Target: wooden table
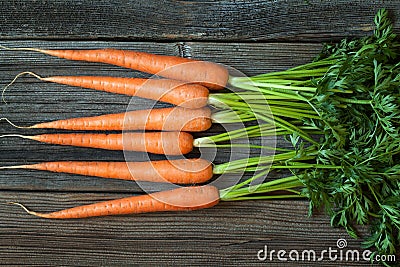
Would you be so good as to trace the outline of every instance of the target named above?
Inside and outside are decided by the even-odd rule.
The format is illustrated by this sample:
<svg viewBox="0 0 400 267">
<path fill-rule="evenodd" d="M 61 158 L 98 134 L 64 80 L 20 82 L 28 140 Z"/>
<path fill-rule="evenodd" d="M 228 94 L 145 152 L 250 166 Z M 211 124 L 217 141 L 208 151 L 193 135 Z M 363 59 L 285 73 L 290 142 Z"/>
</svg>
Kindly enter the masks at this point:
<svg viewBox="0 0 400 267">
<path fill-rule="evenodd" d="M 49 0 L 45 1 L 0 1 L 0 39 L 2 45 L 14 47 L 67 48 L 93 48 L 112 47 L 209 60 L 229 65 L 249 75 L 285 69 L 309 61 L 318 54 L 322 42 L 337 41 L 345 37 L 358 37 L 370 34 L 373 27 L 373 17 L 379 7 L 386 7 L 396 15 L 396 31 L 399 32 L 400 1 L 347 1 L 343 0 L 325 1 L 246 1 L 174 1 L 170 3 L 163 1 L 81 1 Z M 360 241 L 349 238 L 343 229 L 331 228 L 328 217 L 321 212 L 307 218 L 308 202 L 304 200 L 224 202 L 210 209 L 186 213 L 159 213 L 136 216 L 122 216 L 63 221 L 46 220 L 28 215 L 15 206 L 0 205 L 0 265 L 75 265 L 79 266 L 176 265 L 220 266 L 225 265 L 248 266 L 365 266 L 365 262 L 343 262 L 326 259 L 322 262 L 304 261 L 283 262 L 275 256 L 273 260 L 260 261 L 256 254 L 267 246 L 269 250 L 314 250 L 318 253 L 328 248 L 337 249 L 337 239 L 347 239 L 347 249 L 361 250 Z M 23 170 L 1 170 L 0 175 L 0 202 L 19 201 L 36 210 L 46 212 L 88 203 L 138 194 L 143 192 L 134 182 Z M 22 77 L 5 94 L 8 104 L 0 104 L 1 116 L 21 125 L 65 118 L 105 114 L 125 111 L 131 97 L 41 82 L 31 77 Z M 32 52 L 0 51 L 0 86 L 5 86 L 18 73 L 29 70 L 44 76 L 53 75 L 103 75 L 139 77 L 143 74 L 109 65 L 67 61 Z M 56 160 L 124 160 L 124 154 L 119 152 L 48 145 L 14 138 L 0 139 L 0 165 L 7 165 Z M 0 133 L 36 134 L 49 131 L 16 129 L 1 122 Z M 227 154 L 220 150 L 215 162 L 222 162 L 227 159 Z M 154 184 L 154 192 L 163 189 L 162 185 Z M 215 126 L 210 132 L 218 132 L 222 129 Z M 365 235 L 367 229 L 360 227 L 360 234 Z"/>
</svg>

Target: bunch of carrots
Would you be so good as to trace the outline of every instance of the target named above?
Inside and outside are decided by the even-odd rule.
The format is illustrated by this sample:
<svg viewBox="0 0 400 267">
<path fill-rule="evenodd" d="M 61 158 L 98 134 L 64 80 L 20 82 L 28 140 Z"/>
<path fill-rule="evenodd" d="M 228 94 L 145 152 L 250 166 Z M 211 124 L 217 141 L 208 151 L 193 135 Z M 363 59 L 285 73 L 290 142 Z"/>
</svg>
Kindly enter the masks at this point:
<svg viewBox="0 0 400 267">
<path fill-rule="evenodd" d="M 227 110 L 213 113 L 207 105 L 210 101 L 209 90 L 219 90 L 225 87 L 229 78 L 228 69 L 219 64 L 171 56 L 155 55 L 146 53 L 111 49 L 89 50 L 47 50 L 28 48 L 13 48 L 1 47 L 8 50 L 29 50 L 67 59 L 106 63 L 142 71 L 164 77 L 160 79 L 124 78 L 91 76 L 66 76 L 42 77 L 32 72 L 21 72 L 3 91 L 3 97 L 6 89 L 21 75 L 30 74 L 43 81 L 75 86 L 151 99 L 174 104 L 173 108 L 146 109 L 92 117 L 76 118 L 40 123 L 29 126 L 17 126 L 6 118 L 1 118 L 18 128 L 30 128 L 96 131 L 129 131 L 109 134 L 97 133 L 83 133 L 43 134 L 30 136 L 13 134 L 4 135 L 0 137 L 19 137 L 46 143 L 53 144 L 116 150 L 138 151 L 150 153 L 170 155 L 180 155 L 190 153 L 194 147 L 233 147 L 264 148 L 249 144 L 217 144 L 222 142 L 245 137 L 258 137 L 261 131 L 274 135 L 273 124 L 263 128 L 257 125 L 235 130 L 215 136 L 211 144 L 210 137 L 194 139 L 190 132 L 205 131 L 210 128 L 213 122 L 226 123 L 242 122 L 256 120 L 251 114 L 238 116 L 237 112 Z M 235 168 L 227 168 L 225 164 L 215 165 L 204 159 L 199 158 L 138 162 L 92 162 L 62 161 L 0 167 L 2 169 L 29 169 L 69 173 L 107 178 L 155 182 L 167 182 L 175 184 L 201 184 L 210 180 L 214 174 L 237 173 L 239 169 L 244 170 L 258 164 L 248 159 L 234 163 Z M 159 211 L 194 210 L 213 206 L 221 200 L 231 200 L 253 192 L 239 192 L 231 195 L 211 185 L 182 187 L 172 190 L 82 206 L 46 214 L 31 211 L 19 203 L 13 203 L 21 206 L 31 214 L 47 218 L 62 219 Z M 299 186 L 299 182 L 289 181 L 288 188 Z M 283 160 L 291 157 L 290 152 L 280 156 Z M 268 161 L 277 160 L 270 154 Z M 265 189 L 259 193 L 269 192 L 272 188 Z M 142 132 L 129 132 L 137 129 Z M 291 194 L 287 197 L 300 196 Z M 251 182 L 249 179 L 243 186 Z M 257 177 L 267 174 L 264 172 Z"/>
<path fill-rule="evenodd" d="M 13 126 L 24 128 L 49 128 L 75 130 L 126 130 L 125 134 L 45 134 L 33 136 L 11 135 L 47 143 L 119 150 L 131 150 L 170 155 L 188 154 L 194 147 L 257 149 L 261 155 L 232 160 L 221 164 L 214 164 L 203 159 L 184 159 L 148 162 L 51 162 L 2 168 L 21 168 L 65 172 L 109 178 L 197 185 L 180 187 L 172 190 L 103 202 L 44 214 L 31 211 L 21 204 L 17 203 L 29 213 L 40 217 L 60 219 L 160 211 L 194 210 L 211 207 L 222 201 L 295 198 L 309 198 L 311 215 L 314 208 L 324 207 L 331 218 L 332 225 L 343 226 L 351 236 L 358 237 L 353 224 L 367 224 L 371 226 L 371 234 L 364 242 L 365 247 L 375 247 L 381 254 L 393 254 L 400 241 L 400 160 L 400 45 L 386 10 L 382 9 L 375 16 L 376 29 L 372 35 L 352 41 L 344 40 L 335 45 L 325 45 L 320 55 L 312 62 L 286 70 L 249 77 L 233 77 L 226 67 L 215 63 L 175 57 L 111 49 L 89 50 L 47 50 L 31 48 L 1 48 L 13 50 L 27 50 L 67 59 L 106 63 L 159 75 L 163 79 L 153 79 L 71 76 L 42 77 L 32 72 L 25 72 L 18 75 L 4 90 L 20 76 L 28 74 L 46 82 L 52 82 L 142 97 L 174 104 L 174 108 L 150 109 L 86 118 L 81 118 L 41 123 L 27 127 Z M 190 132 L 206 131 L 214 123 L 243 124 L 249 122 L 250 126 L 245 126 L 216 135 L 194 139 Z M 226 174 L 232 177 L 246 172 L 252 176 L 222 189 L 211 184 L 203 185 L 216 174 Z M 241 143 L 242 140 L 283 136 L 293 145 L 292 149 L 276 147 L 261 141 L 261 144 Z M 288 176 L 273 180 L 264 180 L 270 170 L 287 170 Z M 233 92 L 213 92 L 227 87 L 234 88 Z M 141 130 L 146 132 L 129 132 L 133 130 Z"/>
</svg>

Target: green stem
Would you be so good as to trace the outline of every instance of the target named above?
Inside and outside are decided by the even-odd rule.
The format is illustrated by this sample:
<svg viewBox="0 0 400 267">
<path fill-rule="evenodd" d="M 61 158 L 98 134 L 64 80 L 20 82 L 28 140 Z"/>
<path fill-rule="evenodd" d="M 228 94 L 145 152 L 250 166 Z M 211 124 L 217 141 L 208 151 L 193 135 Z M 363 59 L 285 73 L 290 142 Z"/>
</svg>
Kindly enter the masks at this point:
<svg viewBox="0 0 400 267">
<path fill-rule="evenodd" d="M 265 82 L 251 82 L 250 85 L 262 87 L 272 88 L 288 90 L 299 91 L 304 91 L 316 93 L 316 88 L 314 87 L 296 86 L 290 86 L 278 84 L 271 83 Z"/>
<path fill-rule="evenodd" d="M 314 140 L 306 133 L 297 127 L 282 119 L 278 117 L 275 117 L 275 124 L 280 127 L 285 129 L 293 133 L 295 133 L 302 137 L 304 139 L 315 145 L 316 145 L 320 144 Z M 263 117 L 265 116 L 260 115 Z"/>
<path fill-rule="evenodd" d="M 273 124 L 288 131 L 292 133 L 296 133 L 298 134 L 306 140 L 314 144 L 319 144 L 314 140 L 306 133 L 297 127 L 290 123 L 276 116 L 275 118 L 271 118 L 265 115 L 266 111 L 266 109 L 263 113 L 262 110 L 260 113 L 256 112 L 257 113 L 253 113 L 256 117 L 268 123 Z M 237 110 L 247 112 L 254 112 L 253 110 L 249 110 L 249 107 L 245 105 L 241 105 L 245 107 L 243 107 L 237 106 L 239 107 L 233 107 Z"/>
<path fill-rule="evenodd" d="M 258 92 L 258 93 L 251 91 L 239 91 L 241 92 L 229 93 L 223 93 L 225 94 L 218 93 L 214 93 L 209 95 L 209 100 L 211 97 L 211 103 L 216 100 L 225 99 L 230 99 L 236 101 L 241 101 L 262 100 L 279 100 L 286 99 L 281 97 L 276 97 L 268 95 L 262 95 L 262 94 Z"/>
<path fill-rule="evenodd" d="M 257 104 L 263 104 L 267 103 L 269 106 L 276 105 L 280 107 L 284 106 L 297 107 L 302 108 L 302 110 L 313 110 L 310 106 L 309 104 L 300 102 L 291 101 L 271 100 L 267 100 L 267 102 L 266 102 L 263 100 L 259 102 L 252 101 L 248 101 L 247 103 L 252 104 L 252 103 Z"/>
<path fill-rule="evenodd" d="M 229 100 L 224 100 L 224 103 L 230 107 L 231 109 L 236 110 L 247 111 L 242 109 L 237 108 L 248 108 L 247 112 L 251 111 L 253 112 L 268 113 L 276 115 L 280 115 L 297 119 L 301 119 L 304 117 L 318 119 L 320 118 L 314 115 L 317 113 L 313 110 L 305 110 L 297 108 L 282 107 L 278 107 L 274 105 L 269 107 L 268 102 L 261 104 L 254 104 L 250 103 L 240 102 Z"/>
<path fill-rule="evenodd" d="M 323 66 L 330 66 L 336 63 L 338 57 L 333 57 L 333 56 L 331 57 L 317 61 L 315 61 L 301 65 L 294 67 L 288 70 L 289 71 L 291 70 L 306 69 Z M 325 70 L 328 71 L 329 67 L 326 67 Z"/>
<path fill-rule="evenodd" d="M 358 104 L 370 104 L 373 102 L 370 100 L 361 100 L 346 98 L 341 97 L 337 96 L 334 97 L 334 98 L 340 101 L 345 103 Z"/>
<path fill-rule="evenodd" d="M 304 101 L 304 98 L 300 96 L 297 94 L 292 94 L 280 92 L 269 90 L 264 89 L 251 85 L 245 84 L 241 84 L 240 87 L 242 89 L 256 92 L 263 93 L 268 95 L 272 95 L 284 98 L 285 99 L 291 99 Z"/>
<path fill-rule="evenodd" d="M 246 185 L 262 177 L 263 177 L 269 173 L 269 169 L 267 169 L 248 179 L 243 182 L 240 183 L 229 188 L 226 193 L 233 192 L 237 192 L 238 189 L 241 188 Z"/>
<path fill-rule="evenodd" d="M 228 141 L 235 139 L 264 136 L 267 135 L 267 136 L 272 135 L 281 129 L 275 129 L 275 126 L 270 124 L 263 124 L 261 125 L 256 125 L 229 131 L 227 132 L 211 136 L 198 138 L 194 140 L 194 146 L 198 146 L 205 143 L 215 143 L 219 142 Z"/>
<path fill-rule="evenodd" d="M 323 169 L 340 169 L 343 167 L 339 166 L 332 165 L 314 164 L 297 164 L 292 165 L 273 165 L 269 168 L 274 169 L 306 169 L 310 168 Z"/>
<path fill-rule="evenodd" d="M 289 149 L 279 148 L 268 146 L 257 145 L 249 144 L 218 144 L 206 143 L 202 143 L 204 144 L 200 144 L 197 146 L 195 147 L 210 148 L 253 148 L 269 150 L 284 151 L 290 151 Z"/>
<path fill-rule="evenodd" d="M 228 123 L 236 123 L 247 122 L 256 120 L 255 116 L 251 114 L 245 113 L 240 113 L 230 110 L 224 110 L 213 113 L 211 116 L 211 120 L 215 123 L 225 124 Z"/>
<path fill-rule="evenodd" d="M 213 170 L 214 174 L 221 174 L 223 173 L 239 171 L 252 166 L 262 164 L 269 164 L 274 162 L 275 161 L 283 161 L 288 160 L 296 156 L 297 152 L 295 151 L 290 151 L 288 152 L 287 152 L 275 155 L 255 157 L 241 159 L 233 161 L 220 164 L 214 166 Z"/>
<path fill-rule="evenodd" d="M 306 69 L 299 69 L 300 65 L 296 70 L 296 68 L 290 69 L 284 71 L 280 71 L 262 74 L 250 77 L 251 80 L 261 78 L 276 77 L 283 76 L 290 77 L 294 77 L 295 79 L 304 78 L 306 77 L 313 78 L 316 76 L 321 77 L 327 72 L 328 68 Z M 240 81 L 245 81 L 249 79 L 248 77 L 234 77 L 232 80 L 232 78 L 228 81 L 233 85 L 235 85 L 231 83 L 232 81 L 237 84 Z M 235 78 L 239 78 L 240 79 L 235 79 Z"/>
<path fill-rule="evenodd" d="M 253 177 L 237 185 L 221 190 L 220 189 L 221 200 L 226 201 L 231 201 L 235 199 L 238 200 L 239 197 L 249 196 L 254 197 L 253 195 L 258 194 L 262 194 L 269 193 L 275 191 L 281 191 L 290 190 L 292 192 L 299 192 L 297 191 L 293 191 L 291 189 L 295 188 L 304 187 L 303 183 L 295 176 L 286 177 L 274 180 L 255 185 L 243 187 L 256 179 Z"/>
<path fill-rule="evenodd" d="M 233 198 L 235 197 L 229 198 L 224 198 L 220 200 L 222 201 L 242 201 L 247 200 L 245 201 L 252 200 L 261 200 L 280 199 L 284 199 L 301 198 L 305 198 L 307 197 L 303 195 L 302 196 L 300 192 L 299 194 L 281 195 L 275 195 L 257 196 L 239 197 Z"/>
</svg>

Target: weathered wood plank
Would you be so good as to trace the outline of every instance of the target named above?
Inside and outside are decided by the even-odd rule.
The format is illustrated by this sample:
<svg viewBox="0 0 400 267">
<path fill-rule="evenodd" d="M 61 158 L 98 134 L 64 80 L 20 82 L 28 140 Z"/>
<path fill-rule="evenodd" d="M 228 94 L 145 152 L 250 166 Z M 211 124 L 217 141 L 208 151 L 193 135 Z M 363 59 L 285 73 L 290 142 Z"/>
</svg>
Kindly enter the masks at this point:
<svg viewBox="0 0 400 267">
<path fill-rule="evenodd" d="M 306 41 L 335 40 L 344 37 L 360 36 L 371 30 L 373 25 L 373 17 L 378 8 L 385 7 L 394 11 L 400 11 L 400 2 L 395 0 L 385 1 L 336 0 L 332 1 L 305 0 L 285 1 L 287 0 L 267 1 L 234 0 L 216 1 L 201 0 L 197 1 L 129 1 L 117 2 L 102 0 L 95 3 L 91 1 L 71 1 L 57 0 L 35 1 L 12 1 L 2 0 L 0 4 L 1 8 L 0 17 L 1 24 L 0 38 L 5 39 L 103 39 L 140 40 L 188 40 L 263 41 L 267 40 Z"/>
<path fill-rule="evenodd" d="M 326 249 L 338 249 L 336 243 L 339 238 L 347 239 L 347 249 L 359 249 L 361 242 L 349 238 L 343 230 L 330 227 L 328 218 L 320 215 L 310 218 L 306 217 L 308 205 L 302 201 L 247 201 L 234 203 L 222 203 L 210 209 L 184 213 L 158 213 L 135 216 L 105 217 L 82 220 L 62 221 L 46 220 L 28 215 L 17 206 L 0 205 L 1 218 L 0 223 L 0 265 L 20 265 L 24 263 L 46 265 L 59 265 L 92 266 L 104 265 L 108 266 L 135 265 L 158 266 L 173 263 L 174 266 L 233 266 L 336 266 L 340 265 L 353 266 L 365 266 L 365 261 L 354 262 L 346 261 L 330 261 L 327 256 L 323 262 L 303 261 L 294 261 L 284 262 L 277 260 L 275 251 L 274 261 L 259 261 L 256 253 L 267 245 L 269 251 L 284 249 L 288 254 L 290 250 L 315 250 L 318 256 Z M 121 194 L 88 194 L 34 193 L 6 192 L 0 193 L 0 202 L 16 200 L 26 203 L 30 208 L 41 211 L 50 211 L 80 204 L 126 196 Z M 365 228 L 360 232 L 365 235 Z"/>
</svg>

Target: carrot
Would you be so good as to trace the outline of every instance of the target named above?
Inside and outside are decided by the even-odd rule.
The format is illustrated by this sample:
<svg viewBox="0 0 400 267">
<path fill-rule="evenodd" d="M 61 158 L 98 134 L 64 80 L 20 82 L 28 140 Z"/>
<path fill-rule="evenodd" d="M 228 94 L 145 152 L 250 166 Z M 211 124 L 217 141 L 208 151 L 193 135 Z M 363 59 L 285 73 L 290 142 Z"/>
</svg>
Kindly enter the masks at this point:
<svg viewBox="0 0 400 267">
<path fill-rule="evenodd" d="M 99 116 L 76 118 L 39 123 L 31 126 L 18 126 L 12 123 L 7 118 L 0 118 L 0 120 L 6 120 L 12 125 L 18 128 L 65 129 L 66 130 L 98 130 L 109 131 L 114 130 L 118 131 L 125 130 L 153 130 L 176 131 L 184 131 L 195 132 L 204 131 L 210 128 L 212 124 L 211 117 L 211 110 L 206 107 L 199 109 L 188 109 L 177 107 L 172 108 L 167 108 L 153 109 L 130 111 L 125 113 L 109 114 Z"/>
<path fill-rule="evenodd" d="M 124 50 L 110 49 L 82 50 L 50 50 L 38 49 L 35 51 L 58 57 L 72 60 L 76 60 L 105 63 L 115 65 L 140 71 L 152 74 L 157 74 L 163 77 L 177 80 L 200 83 L 211 89 L 221 89 L 226 85 L 229 76 L 226 68 L 220 65 L 215 63 L 184 58 L 172 56 L 158 55 L 141 52 Z"/>
<path fill-rule="evenodd" d="M 202 159 L 178 159 L 176 160 L 166 160 L 139 162 L 88 162 L 68 161 L 46 162 L 41 163 L 0 167 L 0 169 L 28 169 L 76 174 L 82 175 L 116 179 L 155 182 L 168 182 L 176 184 L 188 184 L 203 183 L 209 180 L 213 175 L 212 165 L 209 161 Z"/>
<path fill-rule="evenodd" d="M 134 214 L 165 211 L 190 211 L 212 207 L 219 203 L 220 198 L 218 188 L 210 185 L 203 186 L 181 187 L 176 189 L 144 195 L 135 196 L 113 200 L 75 207 L 50 213 L 40 213 L 28 210 L 26 207 L 19 203 L 13 202 L 9 203 L 21 206 L 28 213 L 39 217 L 51 219 L 62 219 L 85 218 L 89 217 L 113 215 Z"/>
<path fill-rule="evenodd" d="M 2 135 L 1 137 L 18 137 L 33 140 L 44 143 L 95 148 L 99 148 L 109 150 L 122 150 L 146 152 L 158 154 L 179 155 L 189 153 L 193 148 L 193 137 L 189 133 L 183 132 L 139 132 L 135 133 L 113 134 L 76 133 L 56 134 L 43 134 L 30 136 L 18 135 Z"/>
<path fill-rule="evenodd" d="M 224 88 L 228 81 L 229 75 L 227 68 L 223 67 L 222 65 L 210 62 L 172 56 L 158 55 L 142 52 L 125 50 L 111 49 L 79 50 L 52 50 L 33 48 L 11 48 L 0 46 L 1 48 L 9 50 L 18 50 L 33 51 L 53 56 L 70 60 L 74 60 L 105 63 L 132 69 L 172 79 L 203 84 L 210 89 L 220 89 Z"/>
<path fill-rule="evenodd" d="M 168 79 L 155 79 L 133 78 L 98 76 L 58 76 L 42 77 L 32 72 L 21 72 L 14 79 L 5 89 L 13 83 L 22 75 L 28 74 L 33 76 L 42 81 L 50 82 L 98 90 L 113 93 L 140 97 L 164 102 L 188 108 L 200 108 L 206 106 L 207 104 L 209 92 L 207 88 L 201 85 L 192 83 L 186 83 L 181 81 Z"/>
</svg>

